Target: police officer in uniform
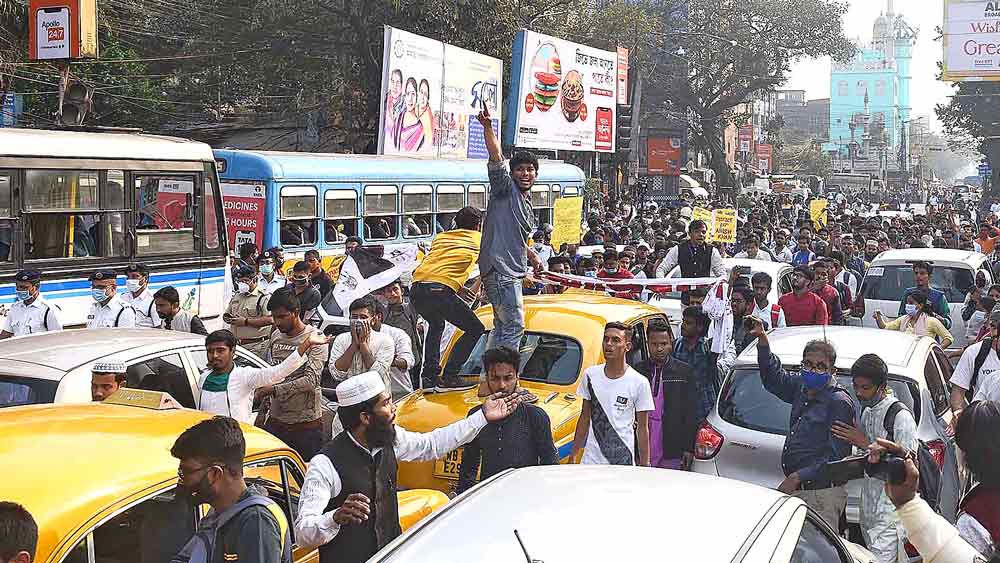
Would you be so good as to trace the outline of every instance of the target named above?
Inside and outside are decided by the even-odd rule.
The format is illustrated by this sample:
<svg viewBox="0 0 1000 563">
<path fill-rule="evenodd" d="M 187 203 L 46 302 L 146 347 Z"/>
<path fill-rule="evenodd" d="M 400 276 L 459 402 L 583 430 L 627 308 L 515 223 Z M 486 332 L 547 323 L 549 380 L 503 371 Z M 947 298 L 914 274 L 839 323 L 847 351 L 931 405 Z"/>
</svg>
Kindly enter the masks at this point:
<svg viewBox="0 0 1000 563">
<path fill-rule="evenodd" d="M 58 307 L 47 302 L 40 293 L 41 272 L 35 270 L 21 270 L 15 275 L 16 295 L 16 301 L 11 307 L 0 328 L 0 340 L 23 335 L 62 330 L 62 324 L 59 317 L 60 313 Z"/>
<path fill-rule="evenodd" d="M 93 272 L 89 277 L 94 301 L 88 314 L 86 326 L 90 329 L 95 328 L 134 328 L 136 324 L 136 313 L 132 306 L 121 299 L 116 290 L 116 281 L 117 275 L 114 270 L 104 269 Z"/>
<path fill-rule="evenodd" d="M 125 272 L 127 291 L 123 294 L 122 299 L 134 308 L 136 316 L 136 326 L 142 328 L 159 328 L 161 321 L 155 306 L 153 294 L 148 290 L 149 270 L 145 264 L 136 263 L 127 265 Z"/>
<path fill-rule="evenodd" d="M 268 304 L 269 296 L 259 287 L 256 268 L 243 264 L 236 269 L 235 278 L 237 285 L 237 291 L 233 296 L 223 317 L 224 322 L 230 325 L 232 331 L 237 339 L 237 343 L 263 358 L 267 340 L 270 334 L 273 320 L 269 312 Z"/>
</svg>

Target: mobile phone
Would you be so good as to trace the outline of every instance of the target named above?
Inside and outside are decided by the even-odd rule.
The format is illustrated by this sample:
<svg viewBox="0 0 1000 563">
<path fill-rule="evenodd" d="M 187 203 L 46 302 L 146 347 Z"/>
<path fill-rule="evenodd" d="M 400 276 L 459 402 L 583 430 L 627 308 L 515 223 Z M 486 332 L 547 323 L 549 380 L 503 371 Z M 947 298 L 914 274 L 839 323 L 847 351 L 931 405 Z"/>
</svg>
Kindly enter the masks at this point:
<svg viewBox="0 0 1000 563">
<path fill-rule="evenodd" d="M 905 459 L 892 455 L 885 455 L 876 463 L 867 463 L 865 473 L 870 477 L 896 485 L 903 483 L 906 477 Z"/>
<path fill-rule="evenodd" d="M 864 477 L 866 468 L 868 463 L 867 459 L 867 455 L 861 455 L 844 458 L 842 460 L 826 463 L 827 475 L 832 483 L 843 483 L 852 480 Z"/>
</svg>

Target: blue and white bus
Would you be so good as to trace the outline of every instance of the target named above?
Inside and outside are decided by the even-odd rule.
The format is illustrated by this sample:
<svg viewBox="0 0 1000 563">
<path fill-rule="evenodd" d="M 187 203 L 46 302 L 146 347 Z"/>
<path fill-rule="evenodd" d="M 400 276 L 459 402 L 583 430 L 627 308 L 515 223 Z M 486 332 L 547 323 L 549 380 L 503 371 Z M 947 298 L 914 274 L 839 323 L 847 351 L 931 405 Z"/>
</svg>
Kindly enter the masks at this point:
<svg viewBox="0 0 1000 563">
<path fill-rule="evenodd" d="M 388 245 L 428 241 L 437 233 L 448 229 L 456 212 L 467 204 L 485 210 L 489 183 L 486 162 L 482 160 L 444 160 L 388 156 L 296 153 L 238 150 L 215 150 L 230 227 L 230 239 L 235 248 L 240 242 L 254 242 L 259 249 L 282 247 L 288 257 L 295 257 L 309 249 L 318 248 L 324 256 L 342 253 L 346 237 L 358 236 L 367 244 Z M 583 195 L 585 176 L 581 168 L 558 161 L 543 160 L 530 198 L 540 223 L 552 223 L 554 202 L 560 197 Z"/>
<path fill-rule="evenodd" d="M 215 160 L 209 145 L 180 139 L 135 133 L 49 131 L 22 129 L 0 129 L 0 313 L 14 301 L 14 273 L 21 268 L 39 269 L 44 274 L 41 289 L 46 298 L 60 308 L 65 327 L 83 326 L 92 301 L 88 277 L 95 269 L 108 268 L 122 272 L 129 262 L 144 262 L 151 270 L 150 291 L 169 285 L 176 287 L 182 296 L 182 306 L 209 320 L 222 314 L 228 267 L 228 245 Z M 124 275 L 117 281 L 124 288 Z"/>
</svg>

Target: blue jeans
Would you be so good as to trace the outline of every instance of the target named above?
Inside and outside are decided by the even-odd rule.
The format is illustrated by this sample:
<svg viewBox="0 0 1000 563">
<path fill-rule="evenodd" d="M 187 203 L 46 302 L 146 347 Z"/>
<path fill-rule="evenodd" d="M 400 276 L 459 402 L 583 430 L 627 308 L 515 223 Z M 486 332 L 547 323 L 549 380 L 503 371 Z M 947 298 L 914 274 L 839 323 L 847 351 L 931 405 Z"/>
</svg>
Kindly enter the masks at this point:
<svg viewBox="0 0 1000 563">
<path fill-rule="evenodd" d="M 524 307 L 522 289 L 522 279 L 504 275 L 499 273 L 494 270 L 483 276 L 483 286 L 488 300 L 492 306 L 494 317 L 494 329 L 490 332 L 487 346 L 487 350 L 504 345 L 518 352 L 524 331 Z"/>
</svg>

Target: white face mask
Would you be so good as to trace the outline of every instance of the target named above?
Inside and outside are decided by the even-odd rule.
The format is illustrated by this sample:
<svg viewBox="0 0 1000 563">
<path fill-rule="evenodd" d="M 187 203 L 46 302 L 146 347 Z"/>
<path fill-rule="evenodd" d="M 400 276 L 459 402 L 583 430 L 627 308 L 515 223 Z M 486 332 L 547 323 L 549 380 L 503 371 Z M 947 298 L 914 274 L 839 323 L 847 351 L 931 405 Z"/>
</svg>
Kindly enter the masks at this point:
<svg viewBox="0 0 1000 563">
<path fill-rule="evenodd" d="M 986 312 L 982 311 L 977 311 L 973 313 L 971 320 L 975 323 L 980 324 L 985 322 L 986 316 Z"/>
<path fill-rule="evenodd" d="M 250 286 L 248 283 L 244 282 L 239 282 L 238 285 L 238 292 L 242 294 L 248 294 L 250 291 Z"/>
<path fill-rule="evenodd" d="M 138 279 L 126 279 L 126 286 L 129 292 L 137 292 L 141 289 L 142 285 L 142 280 Z"/>
</svg>

